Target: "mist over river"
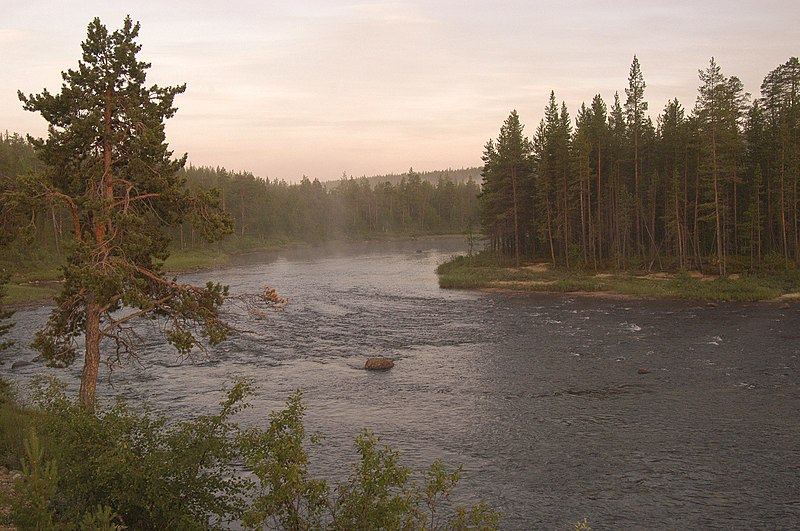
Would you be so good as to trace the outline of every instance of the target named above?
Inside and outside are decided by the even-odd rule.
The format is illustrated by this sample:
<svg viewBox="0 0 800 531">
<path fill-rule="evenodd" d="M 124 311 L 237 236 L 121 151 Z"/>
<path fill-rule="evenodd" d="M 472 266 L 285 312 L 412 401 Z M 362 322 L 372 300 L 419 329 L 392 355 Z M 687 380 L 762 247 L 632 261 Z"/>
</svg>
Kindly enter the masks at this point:
<svg viewBox="0 0 800 531">
<path fill-rule="evenodd" d="M 565 295 L 511 294 L 439 290 L 434 269 L 451 255 L 466 252 L 465 238 L 436 238 L 402 242 L 361 243 L 252 255 L 227 268 L 183 276 L 183 280 L 201 282 L 210 279 L 231 285 L 231 292 L 257 291 L 266 283 L 289 299 L 284 311 L 257 318 L 238 311 L 232 315 L 240 332 L 211 352 L 207 361 L 181 364 L 151 324 L 142 325 L 141 363 L 114 370 L 110 385 L 102 372 L 97 394 L 105 400 L 120 395 L 132 401 L 146 400 L 155 408 L 180 418 L 214 411 L 225 389 L 237 376 L 255 380 L 259 393 L 239 420 L 246 425 L 262 423 L 268 412 L 281 406 L 290 393 L 301 387 L 308 407 L 306 430 L 328 436 L 313 452 L 314 473 L 330 478 L 346 476 L 356 458 L 351 440 L 363 428 L 370 428 L 415 468 L 425 467 L 436 458 L 465 465 L 455 501 L 468 504 L 482 499 L 505 513 L 503 529 L 567 529 L 586 516 L 593 529 L 788 529 L 800 526 L 800 307 L 769 303 L 711 305 L 669 301 L 629 301 Z M 18 343 L 4 354 L 1 376 L 24 384 L 36 373 L 56 373 L 76 391 L 81 363 L 66 370 L 47 369 L 38 364 L 12 369 L 12 362 L 36 356 L 28 347 L 34 330 L 47 319 L 48 307 L 18 309 L 10 336 Z M 362 370 L 366 357 L 386 356 L 397 360 L 394 369 L 380 373 Z"/>
</svg>

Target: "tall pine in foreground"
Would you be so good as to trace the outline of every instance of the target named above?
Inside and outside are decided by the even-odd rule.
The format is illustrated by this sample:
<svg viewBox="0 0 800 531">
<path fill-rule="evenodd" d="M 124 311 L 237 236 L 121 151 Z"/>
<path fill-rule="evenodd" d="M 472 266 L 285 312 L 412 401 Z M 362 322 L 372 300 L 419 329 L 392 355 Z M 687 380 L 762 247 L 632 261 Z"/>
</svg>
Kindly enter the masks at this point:
<svg viewBox="0 0 800 531">
<path fill-rule="evenodd" d="M 227 287 L 210 283 L 201 287 L 183 284 L 166 277 L 160 266 L 168 255 L 167 228 L 189 219 L 211 241 L 231 231 L 231 218 L 222 212 L 213 193 L 191 195 L 177 173 L 187 158 L 173 159 L 165 139 L 164 122 L 175 114 L 174 97 L 185 90 L 185 85 L 171 87 L 145 86 L 146 73 L 151 64 L 137 60 L 139 24 L 126 17 L 122 29 L 110 33 L 98 18 L 89 24 L 77 69 L 64 72 L 61 93 L 18 94 L 26 110 L 40 112 L 49 125 L 47 139 L 31 139 L 47 168 L 41 176 L 28 182 L 27 195 L 63 204 L 69 211 L 75 241 L 63 270 L 65 282 L 46 327 L 38 333 L 34 344 L 52 364 L 63 366 L 74 362 L 81 338 L 86 349 L 79 399 L 87 409 L 94 405 L 102 347 L 107 347 L 107 363 L 119 363 L 123 356 L 135 354 L 136 336 L 129 323 L 140 316 L 162 317 L 167 340 L 185 357 L 206 341 L 212 345 L 221 341 L 229 331 L 219 312 L 227 294 Z"/>
</svg>

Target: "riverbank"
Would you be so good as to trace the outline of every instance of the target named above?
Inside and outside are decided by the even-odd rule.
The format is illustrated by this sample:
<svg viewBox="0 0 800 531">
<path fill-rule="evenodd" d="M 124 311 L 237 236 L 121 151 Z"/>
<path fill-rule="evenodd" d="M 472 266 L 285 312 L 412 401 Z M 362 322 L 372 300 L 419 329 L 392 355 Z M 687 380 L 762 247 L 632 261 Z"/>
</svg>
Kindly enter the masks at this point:
<svg viewBox="0 0 800 531">
<path fill-rule="evenodd" d="M 460 237 L 464 235 L 432 234 L 420 235 L 400 233 L 386 233 L 366 236 L 357 240 L 329 240 L 313 243 L 298 241 L 282 240 L 234 239 L 211 245 L 203 249 L 173 250 L 163 266 L 164 270 L 173 273 L 184 273 L 215 269 L 227 266 L 234 262 L 236 258 L 252 254 L 273 252 L 293 248 L 311 247 L 317 244 L 335 244 L 342 241 L 408 241 Z M 14 264 L 11 280 L 6 286 L 6 295 L 3 300 L 4 306 L 19 307 L 29 304 L 36 304 L 52 299 L 59 291 L 63 281 L 60 270 L 60 262 L 49 257 L 32 260 L 36 265 L 30 267 Z"/>
<path fill-rule="evenodd" d="M 800 273 L 795 270 L 757 274 L 734 274 L 722 277 L 685 271 L 675 272 L 642 273 L 626 271 L 587 271 L 553 268 L 550 264 L 539 262 L 522 264 L 519 268 L 500 262 L 485 253 L 472 257 L 455 257 L 437 268 L 440 288 L 449 289 L 478 289 L 495 291 L 568 293 L 576 295 L 644 299 L 648 298 L 705 301 L 800 301 Z"/>
<path fill-rule="evenodd" d="M 13 274 L 11 280 L 6 286 L 6 296 L 3 302 L 8 306 L 18 306 L 43 302 L 53 298 L 58 292 L 63 281 L 57 264 L 47 264 L 39 267 L 34 271 L 23 271 Z M 231 261 L 233 256 L 253 252 L 264 252 L 277 250 L 285 247 L 285 245 L 270 244 L 259 247 L 250 247 L 236 251 L 225 251 L 217 249 L 185 250 L 173 251 L 164 264 L 164 270 L 173 273 L 181 273 L 212 269 L 227 266 Z"/>
</svg>

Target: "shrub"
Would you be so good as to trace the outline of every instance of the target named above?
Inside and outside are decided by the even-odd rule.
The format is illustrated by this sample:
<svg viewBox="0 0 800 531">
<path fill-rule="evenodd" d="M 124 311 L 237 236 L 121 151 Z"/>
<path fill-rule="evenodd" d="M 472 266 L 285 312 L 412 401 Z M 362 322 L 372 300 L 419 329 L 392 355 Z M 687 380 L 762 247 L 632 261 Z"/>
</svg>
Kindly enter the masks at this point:
<svg viewBox="0 0 800 531">
<path fill-rule="evenodd" d="M 15 399 L 15 393 L 12 384 L 0 378 L 0 465 L 15 469 L 19 469 L 21 465 L 21 458 L 24 454 L 24 434 L 28 433 L 31 420 L 32 412 L 21 408 Z"/>
<path fill-rule="evenodd" d="M 137 414 L 122 403 L 90 413 L 64 395 L 62 388 L 55 384 L 40 387 L 36 394 L 38 405 L 45 414 L 37 426 L 52 458 L 59 464 L 58 488 L 50 503 L 59 520 L 66 522 L 79 522 L 87 512 L 94 512 L 98 506 L 112 508 L 119 513 L 127 526 L 137 529 L 224 529 L 223 523 L 238 518 L 244 511 L 244 497 L 250 483 L 232 473 L 239 454 L 231 438 L 238 428 L 229 420 L 242 406 L 241 402 L 249 388 L 241 383 L 235 385 L 222 403 L 218 414 L 185 422 L 169 423 L 165 417 L 145 411 Z"/>
<path fill-rule="evenodd" d="M 385 446 L 379 446 L 380 439 L 366 429 L 354 441 L 360 459 L 347 480 L 332 490 L 324 480 L 313 479 L 308 476 L 308 455 L 303 445 L 306 438 L 303 419 L 305 409 L 302 403 L 302 395 L 299 391 L 289 397 L 286 409 L 270 415 L 268 431 L 251 430 L 243 438 L 248 464 L 259 481 L 258 492 L 243 521 L 248 529 L 261 529 L 265 526 L 294 530 L 309 529 L 349 530 L 354 529 L 498 529 L 500 514 L 490 509 L 486 504 L 457 508 L 452 515 L 440 515 L 440 502 L 450 496 L 459 481 L 460 467 L 448 473 L 442 460 L 435 461 L 423 475 L 423 484 L 412 481 L 413 471 L 400 463 L 399 453 Z M 315 444 L 319 435 L 308 438 Z"/>
<path fill-rule="evenodd" d="M 305 408 L 299 391 L 289 397 L 284 409 L 270 414 L 266 429 L 241 430 L 232 419 L 246 405 L 252 386 L 242 382 L 235 384 L 220 405 L 219 413 L 176 423 L 146 409 L 137 413 L 121 403 L 87 412 L 77 401 L 67 398 L 58 382 L 40 380 L 34 393 L 37 409 L 26 421 L 34 428 L 25 441 L 24 478 L 18 485 L 14 518 L 20 528 L 109 529 L 223 529 L 238 519 L 248 528 L 321 529 L 497 529 L 500 515 L 484 504 L 457 509 L 450 515 L 440 515 L 440 503 L 449 497 L 459 480 L 460 468 L 448 472 L 443 462 L 436 461 L 417 483 L 411 470 L 400 464 L 398 452 L 379 445 L 379 439 L 365 430 L 355 441 L 361 460 L 347 480 L 335 488 L 309 476 L 306 442 L 315 443 L 320 437 L 306 435 L 303 419 Z M 243 462 L 247 464 L 255 481 L 236 471 Z"/>
</svg>

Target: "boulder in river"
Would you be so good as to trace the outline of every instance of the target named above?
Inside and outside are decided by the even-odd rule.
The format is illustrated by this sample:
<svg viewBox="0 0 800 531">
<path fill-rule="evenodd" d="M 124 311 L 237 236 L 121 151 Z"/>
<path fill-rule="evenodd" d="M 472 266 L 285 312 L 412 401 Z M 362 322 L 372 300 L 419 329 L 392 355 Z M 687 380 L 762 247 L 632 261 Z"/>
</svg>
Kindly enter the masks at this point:
<svg viewBox="0 0 800 531">
<path fill-rule="evenodd" d="M 394 365 L 393 360 L 383 357 L 376 357 L 367 359 L 365 366 L 365 370 L 386 370 L 391 369 Z"/>
</svg>

